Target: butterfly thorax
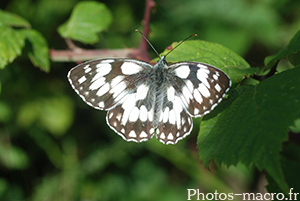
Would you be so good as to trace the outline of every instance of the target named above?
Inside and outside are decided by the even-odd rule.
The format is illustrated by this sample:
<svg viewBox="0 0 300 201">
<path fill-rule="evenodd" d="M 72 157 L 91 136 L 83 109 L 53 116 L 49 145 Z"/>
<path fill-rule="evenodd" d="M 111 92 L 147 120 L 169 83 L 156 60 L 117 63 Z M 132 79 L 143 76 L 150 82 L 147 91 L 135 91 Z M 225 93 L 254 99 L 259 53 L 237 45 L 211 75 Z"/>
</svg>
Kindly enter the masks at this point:
<svg viewBox="0 0 300 201">
<path fill-rule="evenodd" d="M 167 63 L 165 57 L 166 56 L 162 56 L 159 60 L 155 65 L 154 68 L 167 68 Z"/>
<path fill-rule="evenodd" d="M 169 73 L 168 70 L 169 72 L 168 66 L 166 61 L 165 56 L 162 56 L 159 60 L 154 66 L 154 70 L 153 68 L 155 80 L 155 81 L 158 88 L 163 82 L 164 84 Z"/>
</svg>

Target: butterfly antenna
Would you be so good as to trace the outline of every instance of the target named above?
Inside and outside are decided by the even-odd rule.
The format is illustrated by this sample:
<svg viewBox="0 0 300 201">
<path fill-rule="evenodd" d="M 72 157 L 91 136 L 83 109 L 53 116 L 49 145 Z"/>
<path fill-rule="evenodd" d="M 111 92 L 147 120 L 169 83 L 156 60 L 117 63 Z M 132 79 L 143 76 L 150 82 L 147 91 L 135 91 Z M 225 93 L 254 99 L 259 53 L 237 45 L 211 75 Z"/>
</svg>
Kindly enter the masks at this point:
<svg viewBox="0 0 300 201">
<path fill-rule="evenodd" d="M 135 31 L 139 32 L 142 36 L 147 42 L 157 55 L 159 57 L 161 56 L 159 54 L 150 42 L 146 37 L 140 30 L 136 29 Z"/>
<path fill-rule="evenodd" d="M 192 37 L 197 36 L 197 34 L 193 34 L 189 36 L 180 42 L 166 54 L 165 57 L 169 54 L 184 42 L 188 39 Z"/>
</svg>

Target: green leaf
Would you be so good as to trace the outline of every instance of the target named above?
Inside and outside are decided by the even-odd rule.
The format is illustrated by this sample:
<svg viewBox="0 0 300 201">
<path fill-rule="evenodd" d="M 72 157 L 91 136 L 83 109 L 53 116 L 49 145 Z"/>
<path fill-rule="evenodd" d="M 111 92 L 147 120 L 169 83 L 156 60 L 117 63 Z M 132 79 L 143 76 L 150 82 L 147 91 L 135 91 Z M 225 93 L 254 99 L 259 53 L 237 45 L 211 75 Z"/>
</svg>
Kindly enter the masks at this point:
<svg viewBox="0 0 300 201">
<path fill-rule="evenodd" d="M 12 115 L 12 110 L 9 106 L 9 105 L 2 101 L 0 101 L 0 122 L 2 123 L 6 123 L 11 119 Z M 0 92 L 1 90 L 1 82 L 0 84 Z"/>
<path fill-rule="evenodd" d="M 66 38 L 70 38 L 79 41 L 83 43 L 92 44 L 97 42 L 98 38 L 97 34 L 105 29 L 107 29 L 110 24 L 112 20 L 112 16 L 110 12 L 105 5 L 105 4 L 97 2 L 91 1 L 85 1 L 77 4 L 74 9 L 69 20 L 58 28 L 58 32 L 60 33 L 62 37 Z"/>
<path fill-rule="evenodd" d="M 288 56 L 288 60 L 295 66 L 300 65 L 300 58 L 299 53 L 295 54 L 292 54 Z"/>
<path fill-rule="evenodd" d="M 292 56 L 292 61 L 294 61 L 294 56 L 292 55 L 296 55 L 296 57 L 299 57 L 300 47 L 300 29 L 293 37 L 290 41 L 288 45 L 284 48 L 280 50 L 277 54 L 266 58 L 265 63 L 266 67 L 265 70 L 269 70 L 270 69 L 274 66 L 281 60 L 288 57 Z"/>
<path fill-rule="evenodd" d="M 0 139 L 0 164 L 4 166 L 9 169 L 22 169 L 26 168 L 29 164 L 29 159 L 26 153 L 27 152 L 25 152 L 19 148 L 7 143 L 5 140 Z"/>
<path fill-rule="evenodd" d="M 28 53 L 28 55 L 31 61 L 34 65 L 34 66 L 38 67 L 42 70 L 46 72 L 49 72 L 50 68 L 49 51 L 47 43 L 44 37 L 38 32 L 34 30 L 30 29 L 26 30 L 23 30 L 23 34 L 25 35 L 27 40 L 31 43 L 32 47 Z"/>
<path fill-rule="evenodd" d="M 293 188 L 293 192 L 300 192 L 300 185 L 299 180 L 300 174 L 299 170 L 300 166 L 300 157 L 299 153 L 300 153 L 300 146 L 293 143 L 289 143 L 284 149 L 284 151 L 281 157 L 281 163 L 282 167 L 286 180 L 289 185 L 290 188 Z"/>
<path fill-rule="evenodd" d="M 29 57 L 34 65 L 40 67 L 41 70 L 48 72 L 50 68 L 49 56 L 49 52 L 46 40 L 43 37 L 40 33 L 32 29 L 13 29 L 11 26 L 27 28 L 31 25 L 24 19 L 14 14 L 0 10 L 0 69 L 5 67 L 7 64 L 12 62 L 17 56 L 21 55 L 22 49 L 25 43 L 25 37 L 31 43 L 32 47 L 28 54 Z"/>
<path fill-rule="evenodd" d="M 224 71 L 232 80 L 234 84 L 241 80 L 246 76 L 253 74 L 259 70 L 256 68 L 249 68 L 250 65 L 241 57 L 232 51 L 222 45 L 205 41 L 197 40 L 190 40 L 183 43 L 171 53 L 167 56 L 167 60 L 171 62 L 188 61 L 201 62 L 209 64 L 217 67 Z M 161 54 L 163 55 L 167 54 L 171 49 L 167 49 Z M 173 48 L 179 43 L 173 43 L 171 48 Z"/>
<path fill-rule="evenodd" d="M 15 58 L 21 54 L 22 49 L 24 46 L 24 36 L 19 30 L 15 30 L 11 28 L 6 26 L 0 25 L 0 69 L 3 69 L 7 64 L 12 62 Z"/>
<path fill-rule="evenodd" d="M 68 98 L 64 96 L 55 97 L 46 99 L 40 99 L 32 101 L 23 105 L 22 106 L 18 115 L 18 123 L 21 127 L 25 128 L 30 127 L 33 123 L 38 122 L 41 126 L 54 135 L 63 135 L 70 126 L 73 120 L 72 106 L 72 102 Z"/>
<path fill-rule="evenodd" d="M 300 154 L 300 149 L 299 145 L 289 142 L 284 145 L 284 148 L 281 154 L 281 161 L 280 159 L 282 170 L 283 168 L 283 173 L 285 177 L 285 179 L 288 184 L 290 189 L 294 188 L 291 190 L 293 193 L 300 192 L 300 185 L 299 181 L 300 173 L 299 171 L 300 167 L 300 157 L 299 152 Z M 278 193 L 282 191 L 274 181 L 275 180 L 268 175 L 267 176 L 268 185 L 267 187 L 268 191 L 273 193 L 274 192 Z M 294 198 L 294 194 L 292 194 L 292 198 Z"/>
<path fill-rule="evenodd" d="M 298 119 L 296 119 L 294 123 L 290 128 L 292 132 L 296 133 L 300 133 L 300 118 Z"/>
<path fill-rule="evenodd" d="M 279 153 L 281 149 L 282 142 L 288 139 L 287 134 L 291 125 L 293 125 L 295 120 L 300 117 L 300 81 L 299 77 L 300 73 L 300 66 L 293 69 L 285 71 L 265 80 L 256 86 L 246 91 L 236 99 L 230 98 L 219 105 L 227 104 L 231 106 L 225 108 L 222 113 L 218 113 L 218 107 L 208 115 L 203 118 L 197 144 L 199 151 L 199 156 L 207 165 L 210 160 L 215 160 L 218 164 L 235 165 L 240 162 L 248 166 L 253 163 L 257 166 L 259 170 L 266 170 L 269 175 L 275 180 L 282 190 L 287 190 L 287 184 L 285 183 L 279 160 Z"/>
<path fill-rule="evenodd" d="M 7 26 L 24 27 L 28 28 L 30 27 L 30 23 L 26 20 L 15 14 L 7 12 L 7 11 L 0 10 L 0 24 L 3 24 Z"/>
</svg>

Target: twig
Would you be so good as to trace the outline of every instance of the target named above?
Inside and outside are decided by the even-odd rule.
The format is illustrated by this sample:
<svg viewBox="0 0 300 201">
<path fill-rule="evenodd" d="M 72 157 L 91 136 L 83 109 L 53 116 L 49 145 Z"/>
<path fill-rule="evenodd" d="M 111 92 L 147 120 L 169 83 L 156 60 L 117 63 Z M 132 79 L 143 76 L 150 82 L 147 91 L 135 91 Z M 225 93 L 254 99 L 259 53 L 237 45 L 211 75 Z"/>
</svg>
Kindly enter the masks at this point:
<svg viewBox="0 0 300 201">
<path fill-rule="evenodd" d="M 71 39 L 67 38 L 65 39 L 67 46 L 68 44 L 68 48 L 74 51 L 77 51 L 79 52 L 83 49 L 75 45 Z"/>
<path fill-rule="evenodd" d="M 252 75 L 251 77 L 256 80 L 261 81 L 262 81 L 274 75 L 277 71 L 277 66 L 278 62 L 276 62 L 267 74 L 259 76 L 260 75 Z"/>
</svg>

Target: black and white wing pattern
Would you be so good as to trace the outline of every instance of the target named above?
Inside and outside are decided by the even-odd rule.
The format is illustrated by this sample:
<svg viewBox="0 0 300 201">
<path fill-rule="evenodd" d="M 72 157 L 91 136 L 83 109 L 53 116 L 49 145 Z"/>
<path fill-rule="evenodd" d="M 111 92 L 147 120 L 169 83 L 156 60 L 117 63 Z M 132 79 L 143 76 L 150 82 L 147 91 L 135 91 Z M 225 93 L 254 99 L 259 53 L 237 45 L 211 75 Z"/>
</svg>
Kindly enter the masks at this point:
<svg viewBox="0 0 300 201">
<path fill-rule="evenodd" d="M 149 75 L 153 70 L 153 66 L 145 62 L 129 59 L 101 59 L 83 63 L 70 70 L 68 74 L 68 78 L 71 85 L 78 95 L 89 105 L 97 109 L 104 110 L 109 110 L 106 120 L 108 124 L 115 132 L 128 141 L 135 141 L 140 142 L 150 139 L 154 133 L 154 129 L 152 126 L 154 111 L 154 99 L 155 94 L 154 87 L 150 88 L 152 81 Z"/>
<path fill-rule="evenodd" d="M 179 140 L 190 134 L 193 124 L 191 117 L 199 117 L 208 113 L 217 106 L 230 88 L 231 84 L 231 81 L 225 73 L 213 66 L 207 64 L 195 62 L 180 62 L 169 66 L 164 73 L 163 84 L 157 87 L 158 91 L 163 89 L 162 93 L 158 93 L 158 104 L 156 112 L 159 116 L 157 124 L 157 139 L 166 144 L 175 144 Z"/>
<path fill-rule="evenodd" d="M 222 99 L 231 87 L 231 80 L 224 72 L 217 68 L 213 66 L 204 63 L 192 62 L 180 62 L 174 64 L 168 67 L 173 71 L 173 73 L 177 76 L 171 77 L 174 88 L 180 97 L 183 104 L 186 110 L 191 116 L 195 117 L 199 117 L 204 115 L 208 113 L 216 107 L 220 103 Z"/>
<path fill-rule="evenodd" d="M 68 79 L 71 85 L 77 94 L 89 105 L 97 109 L 104 110 L 108 110 L 121 103 L 126 96 L 136 89 L 137 84 L 145 78 L 145 77 L 153 67 L 148 63 L 130 59 L 100 59 L 96 60 L 90 61 L 80 64 L 69 71 L 68 75 Z"/>
<path fill-rule="evenodd" d="M 207 64 L 194 62 L 184 62 L 176 63 L 168 67 L 164 57 L 161 57 L 158 63 L 154 66 L 142 61 L 131 59 L 114 58 L 108 59 L 102 59 L 85 62 L 71 69 L 68 74 L 68 79 L 71 85 L 78 95 L 89 105 L 97 109 L 104 110 L 108 110 L 106 120 L 108 125 L 125 140 L 130 141 L 140 142 L 148 140 L 156 133 L 157 139 L 166 144 L 174 144 L 189 134 L 192 128 L 192 117 L 198 117 L 206 114 L 213 109 L 222 99 L 231 86 L 231 81 L 225 73 L 218 69 Z"/>
</svg>

